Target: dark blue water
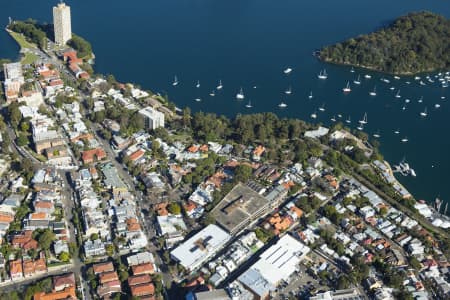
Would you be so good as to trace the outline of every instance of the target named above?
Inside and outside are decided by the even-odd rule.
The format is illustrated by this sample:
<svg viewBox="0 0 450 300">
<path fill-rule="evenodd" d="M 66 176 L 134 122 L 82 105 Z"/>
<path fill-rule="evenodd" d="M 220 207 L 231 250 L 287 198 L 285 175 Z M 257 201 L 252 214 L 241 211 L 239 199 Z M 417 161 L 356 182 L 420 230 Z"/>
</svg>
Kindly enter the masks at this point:
<svg viewBox="0 0 450 300">
<path fill-rule="evenodd" d="M 437 195 L 450 201 L 450 191 L 446 185 L 449 178 L 447 171 L 450 167 L 448 130 L 450 125 L 447 121 L 449 114 L 450 89 L 442 89 L 434 85 L 420 86 L 410 78 L 403 78 L 388 85 L 379 80 L 382 75 L 371 73 L 372 80 L 362 79 L 361 86 L 353 86 L 353 92 L 344 96 L 341 90 L 348 80 L 352 81 L 356 75 L 370 73 L 360 70 L 350 74 L 349 68 L 324 64 L 316 60 L 311 54 L 315 49 L 350 37 L 369 32 L 410 11 L 429 10 L 450 17 L 450 5 L 443 0 L 377 1 L 310 1 L 288 0 L 283 1 L 255 0 L 243 1 L 207 0 L 103 1 L 66 1 L 72 8 L 72 29 L 92 43 L 96 56 L 96 70 L 101 73 L 110 73 L 123 82 L 133 82 L 157 92 L 166 93 L 180 107 L 189 106 L 195 111 L 202 110 L 233 116 L 237 113 L 272 111 L 282 116 L 297 117 L 311 121 L 310 114 L 316 111 L 318 118 L 314 121 L 329 124 L 331 116 L 339 114 L 352 119 L 352 128 L 366 111 L 370 122 L 365 128 L 369 134 L 380 132 L 383 155 L 394 164 L 405 157 L 416 170 L 418 178 L 400 178 L 406 186 L 418 199 L 433 200 Z M 33 18 L 51 23 L 51 8 L 57 1 L 14 0 L 3 3 L 0 13 L 0 25 L 5 26 L 8 16 L 18 19 Z M 0 32 L 0 57 L 17 58 L 17 47 L 4 32 Z M 330 75 L 327 81 L 319 81 L 316 74 L 325 67 Z M 208 96 L 221 78 L 224 88 L 213 97 Z M 243 102 L 236 101 L 235 94 L 242 85 L 246 98 Z M 395 92 L 388 89 L 391 85 L 401 89 L 401 100 L 394 97 Z M 367 93 L 377 85 L 378 96 L 372 99 Z M 282 70 L 289 65 L 295 70 L 288 76 L 284 75 Z M 429 114 L 427 118 L 420 118 L 419 114 L 427 106 Z M 290 84 L 294 93 L 288 96 L 283 93 Z M 281 111 L 277 106 L 283 100 L 289 106 Z M 177 74 L 180 84 L 174 88 L 171 83 Z M 200 90 L 193 87 L 198 78 L 202 84 Z M 249 98 L 252 102 L 253 109 L 244 108 Z M 402 111 L 406 97 L 412 101 Z M 315 97 L 310 101 L 307 96 L 312 89 Z M 408 136 L 409 143 L 401 143 L 400 139 Z M 317 109 L 323 104 L 326 110 L 322 113 Z M 436 103 L 442 106 L 438 109 L 433 109 Z M 423 95 L 423 103 L 416 102 Z M 199 96 L 203 102 L 194 102 Z M 393 134 L 399 128 L 400 135 Z M 446 95 L 445 101 L 439 98 Z"/>
</svg>

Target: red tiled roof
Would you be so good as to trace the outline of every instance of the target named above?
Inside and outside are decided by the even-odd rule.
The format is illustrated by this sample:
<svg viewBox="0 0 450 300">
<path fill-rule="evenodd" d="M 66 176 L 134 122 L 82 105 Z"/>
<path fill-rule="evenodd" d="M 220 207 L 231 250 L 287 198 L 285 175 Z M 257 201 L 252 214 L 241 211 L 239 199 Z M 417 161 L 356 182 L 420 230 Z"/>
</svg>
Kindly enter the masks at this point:
<svg viewBox="0 0 450 300">
<path fill-rule="evenodd" d="M 128 285 L 131 286 L 137 285 L 139 284 L 148 283 L 152 281 L 151 276 L 147 274 L 143 274 L 143 275 L 130 276 L 128 279 Z"/>
<path fill-rule="evenodd" d="M 145 263 L 143 264 L 132 266 L 132 269 L 133 275 L 148 274 L 152 274 L 154 273 L 154 269 L 153 264 L 149 263 Z"/>
<path fill-rule="evenodd" d="M 136 297 L 142 296 L 153 295 L 155 291 L 155 288 L 153 284 L 151 283 L 148 283 L 139 285 L 133 286 L 131 286 L 131 292 L 132 296 L 138 296 Z"/>
<path fill-rule="evenodd" d="M 114 271 L 114 267 L 112 262 L 106 262 L 102 263 L 98 263 L 94 265 L 93 264 L 93 268 L 94 274 L 97 274 L 105 272 L 109 272 Z"/>
</svg>

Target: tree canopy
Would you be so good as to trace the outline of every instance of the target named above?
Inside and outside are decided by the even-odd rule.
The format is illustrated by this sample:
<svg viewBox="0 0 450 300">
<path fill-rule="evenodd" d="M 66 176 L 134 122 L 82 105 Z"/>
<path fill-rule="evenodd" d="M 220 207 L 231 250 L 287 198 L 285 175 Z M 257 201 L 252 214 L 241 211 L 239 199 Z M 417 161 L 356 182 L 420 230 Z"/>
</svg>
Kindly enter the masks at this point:
<svg viewBox="0 0 450 300">
<path fill-rule="evenodd" d="M 320 50 L 319 57 L 325 61 L 340 64 L 354 65 L 388 73 L 401 74 L 411 74 L 447 68 L 450 66 L 450 21 L 444 17 L 430 12 L 419 12 L 410 14 L 401 17 L 392 22 L 389 26 L 372 33 L 349 39 L 341 43 L 326 47 Z"/>
<path fill-rule="evenodd" d="M 92 52 L 92 48 L 90 43 L 81 37 L 74 34 L 72 34 L 72 39 L 67 42 L 68 45 L 77 51 L 78 56 L 81 58 L 88 58 L 91 56 Z"/>
</svg>

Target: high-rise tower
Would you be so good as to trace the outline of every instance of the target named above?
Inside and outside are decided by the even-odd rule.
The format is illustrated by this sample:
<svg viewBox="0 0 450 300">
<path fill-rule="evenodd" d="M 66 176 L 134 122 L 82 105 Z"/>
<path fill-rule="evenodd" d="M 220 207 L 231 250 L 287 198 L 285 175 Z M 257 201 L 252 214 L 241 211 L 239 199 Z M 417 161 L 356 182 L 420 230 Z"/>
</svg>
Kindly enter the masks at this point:
<svg viewBox="0 0 450 300">
<path fill-rule="evenodd" d="M 53 7 L 53 19 L 54 27 L 55 43 L 62 46 L 66 44 L 68 40 L 72 39 L 71 24 L 71 16 L 70 7 L 63 2 L 60 2 L 57 6 Z"/>
</svg>

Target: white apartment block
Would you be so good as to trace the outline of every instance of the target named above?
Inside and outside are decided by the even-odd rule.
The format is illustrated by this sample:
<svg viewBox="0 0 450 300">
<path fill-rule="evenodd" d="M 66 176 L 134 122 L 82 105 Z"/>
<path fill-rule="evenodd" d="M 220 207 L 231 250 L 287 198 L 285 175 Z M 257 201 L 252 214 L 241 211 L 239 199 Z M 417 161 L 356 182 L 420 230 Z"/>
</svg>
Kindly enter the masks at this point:
<svg viewBox="0 0 450 300">
<path fill-rule="evenodd" d="M 53 7 L 53 19 L 54 25 L 55 43 L 62 46 L 66 44 L 68 40 L 72 39 L 71 22 L 71 16 L 70 7 L 66 5 L 66 4 L 62 2 L 57 5 L 58 6 Z"/>
<path fill-rule="evenodd" d="M 150 107 L 147 107 L 140 110 L 139 113 L 143 117 L 145 126 L 145 128 L 152 130 L 160 127 L 164 127 L 164 114 Z"/>
</svg>

